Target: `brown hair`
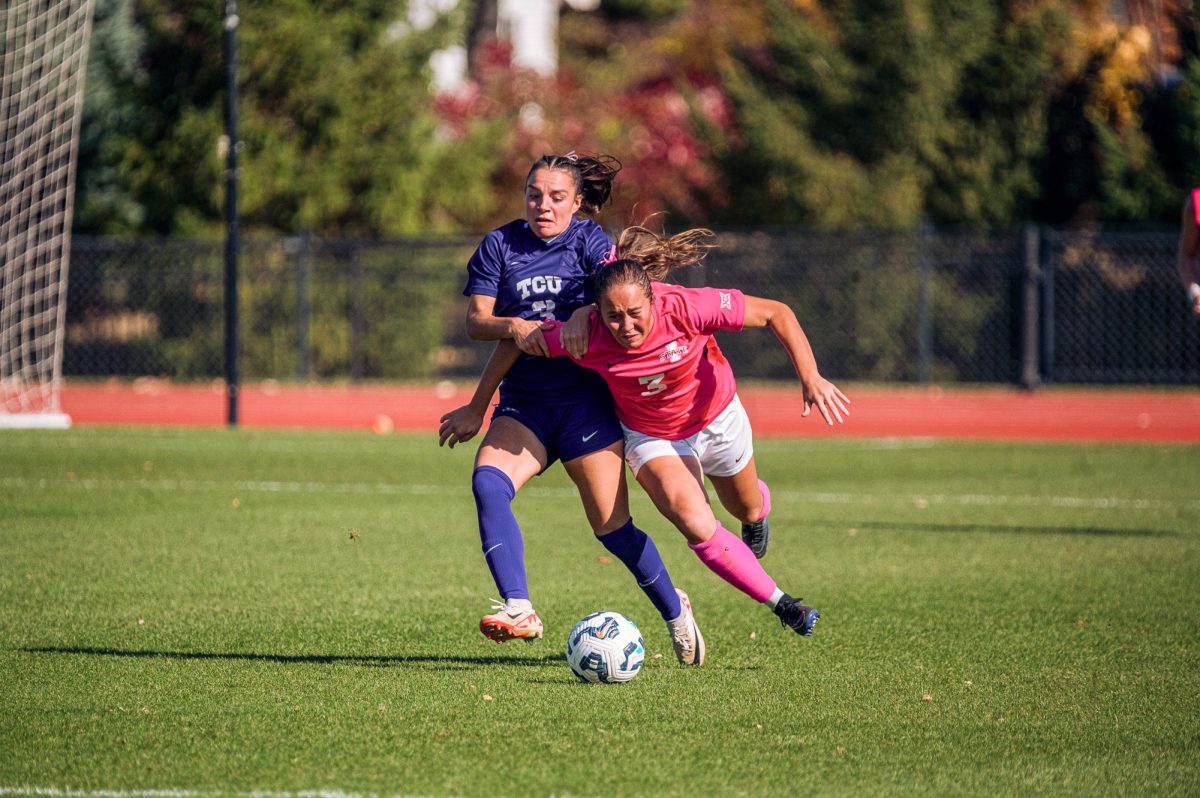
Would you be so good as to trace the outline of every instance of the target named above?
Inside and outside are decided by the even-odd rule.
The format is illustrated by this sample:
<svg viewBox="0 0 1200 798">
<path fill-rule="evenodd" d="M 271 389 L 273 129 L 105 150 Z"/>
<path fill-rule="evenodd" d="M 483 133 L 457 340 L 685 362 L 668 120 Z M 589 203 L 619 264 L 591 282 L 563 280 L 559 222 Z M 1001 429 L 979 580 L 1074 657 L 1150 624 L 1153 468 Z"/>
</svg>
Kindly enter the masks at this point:
<svg viewBox="0 0 1200 798">
<path fill-rule="evenodd" d="M 535 162 L 530 169 L 526 181 L 527 187 L 538 169 L 553 169 L 568 172 L 572 177 L 578 194 L 582 195 L 580 211 L 588 215 L 596 215 L 610 198 L 613 183 L 622 166 L 619 160 L 611 156 L 602 155 L 588 156 L 571 152 L 564 155 L 544 155 Z"/>
<path fill-rule="evenodd" d="M 649 298 L 651 294 L 650 280 L 662 280 L 674 269 L 698 265 L 716 244 L 706 240 L 716 237 L 711 230 L 704 228 L 691 229 L 672 236 L 661 235 L 643 226 L 634 225 L 621 232 L 615 250 L 616 260 L 601 266 L 592 278 L 594 295 L 598 298 L 613 285 L 638 284 Z"/>
</svg>

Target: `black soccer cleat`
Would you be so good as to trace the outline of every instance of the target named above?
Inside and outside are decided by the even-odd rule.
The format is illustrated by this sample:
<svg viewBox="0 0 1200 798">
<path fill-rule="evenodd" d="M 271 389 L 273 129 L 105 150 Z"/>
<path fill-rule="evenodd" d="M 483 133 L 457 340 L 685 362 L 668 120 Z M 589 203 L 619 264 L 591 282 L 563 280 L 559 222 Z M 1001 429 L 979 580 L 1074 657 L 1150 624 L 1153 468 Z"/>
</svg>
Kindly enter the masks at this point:
<svg viewBox="0 0 1200 798">
<path fill-rule="evenodd" d="M 741 529 L 741 538 L 759 560 L 765 556 L 770 538 L 769 524 L 765 516 L 756 521 L 751 523 L 743 523 Z"/>
<path fill-rule="evenodd" d="M 803 603 L 802 599 L 793 598 L 785 593 L 773 610 L 783 625 L 792 629 L 801 636 L 811 636 L 815 624 L 819 619 L 820 615 L 818 610 Z"/>
</svg>

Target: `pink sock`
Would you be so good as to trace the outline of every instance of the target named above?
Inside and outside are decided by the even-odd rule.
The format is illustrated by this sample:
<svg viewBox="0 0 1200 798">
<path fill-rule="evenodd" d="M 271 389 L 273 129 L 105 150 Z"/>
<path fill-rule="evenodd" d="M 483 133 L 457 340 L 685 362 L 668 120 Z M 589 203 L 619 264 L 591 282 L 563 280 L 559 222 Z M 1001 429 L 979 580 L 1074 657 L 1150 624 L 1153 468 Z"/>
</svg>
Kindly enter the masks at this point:
<svg viewBox="0 0 1200 798">
<path fill-rule="evenodd" d="M 763 500 L 763 507 L 760 519 L 765 518 L 770 514 L 771 508 L 771 498 L 769 489 L 766 483 L 760 479 L 758 480 L 758 484 Z"/>
<path fill-rule="evenodd" d="M 760 603 L 770 600 L 777 584 L 765 571 L 753 553 L 740 538 L 732 534 L 719 523 L 715 533 L 708 541 L 688 545 L 706 566 L 724 580 Z"/>
</svg>

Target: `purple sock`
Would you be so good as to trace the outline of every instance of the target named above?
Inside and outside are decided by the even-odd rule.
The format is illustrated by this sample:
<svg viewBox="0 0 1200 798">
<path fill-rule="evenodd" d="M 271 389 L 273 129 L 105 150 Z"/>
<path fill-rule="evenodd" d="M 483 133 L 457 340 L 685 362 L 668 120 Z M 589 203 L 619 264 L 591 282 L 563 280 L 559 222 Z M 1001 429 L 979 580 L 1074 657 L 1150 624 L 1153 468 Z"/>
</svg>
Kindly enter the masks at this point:
<svg viewBox="0 0 1200 798">
<path fill-rule="evenodd" d="M 665 620 L 671 620 L 679 616 L 681 607 L 678 595 L 657 548 L 652 539 L 635 526 L 631 518 L 625 525 L 598 538 L 608 551 L 621 560 L 636 579 L 638 584 Z"/>
<path fill-rule="evenodd" d="M 500 469 L 490 466 L 479 466 L 472 475 L 472 488 L 476 503 L 483 553 L 502 599 L 516 598 L 529 600 L 529 594 L 524 563 L 523 537 L 510 505 L 516 492 L 510 478 Z"/>
</svg>

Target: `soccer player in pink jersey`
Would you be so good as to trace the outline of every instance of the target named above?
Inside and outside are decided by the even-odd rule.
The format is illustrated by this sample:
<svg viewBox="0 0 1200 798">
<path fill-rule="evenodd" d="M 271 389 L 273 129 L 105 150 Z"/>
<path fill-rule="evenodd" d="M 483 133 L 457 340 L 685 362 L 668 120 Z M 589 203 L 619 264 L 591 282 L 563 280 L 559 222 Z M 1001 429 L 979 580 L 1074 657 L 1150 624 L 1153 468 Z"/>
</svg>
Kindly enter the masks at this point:
<svg viewBox="0 0 1200 798">
<path fill-rule="evenodd" d="M 733 371 L 712 337 L 714 331 L 769 327 L 789 354 L 802 386 L 805 417 L 814 406 L 829 425 L 849 414 L 846 394 L 820 375 L 811 346 L 793 312 L 785 304 L 722 288 L 688 288 L 658 282 L 676 267 L 698 263 L 710 246 L 700 241 L 712 233 L 701 229 L 666 238 L 640 227 L 626 229 L 617 246 L 617 260 L 602 266 L 592 279 L 599 312 L 592 317 L 586 352 L 568 352 L 560 340 L 558 322 L 542 325 L 551 356 L 567 356 L 601 375 L 611 390 L 625 435 L 625 457 L 635 476 L 662 514 L 681 531 L 705 566 L 755 600 L 768 605 L 784 624 L 804 636 L 810 635 L 820 612 L 782 591 L 764 569 L 749 544 L 723 527 L 708 502 L 703 480 L 709 477 L 723 506 L 743 523 L 743 537 L 754 543 L 753 533 L 770 511 L 769 491 L 757 475 L 750 422 L 737 396 Z"/>
</svg>

